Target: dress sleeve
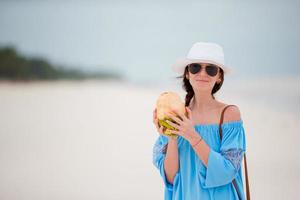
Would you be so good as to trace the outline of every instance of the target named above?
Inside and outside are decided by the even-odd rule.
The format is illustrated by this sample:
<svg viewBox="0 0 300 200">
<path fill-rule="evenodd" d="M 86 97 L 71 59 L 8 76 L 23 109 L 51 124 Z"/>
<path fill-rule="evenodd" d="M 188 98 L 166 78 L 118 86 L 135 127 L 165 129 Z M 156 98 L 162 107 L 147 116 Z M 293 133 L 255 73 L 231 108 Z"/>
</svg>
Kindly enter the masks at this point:
<svg viewBox="0 0 300 200">
<path fill-rule="evenodd" d="M 224 124 L 223 129 L 223 136 L 220 149 L 220 152 L 216 151 L 211 148 L 209 153 L 208 162 L 206 170 L 206 174 L 202 178 L 202 186 L 205 188 L 217 187 L 231 183 L 238 173 L 239 169 L 240 169 L 243 156 L 246 150 L 246 146 L 245 133 L 243 126 L 241 122 L 237 123 L 232 123 Z"/>
<path fill-rule="evenodd" d="M 167 143 L 168 143 L 168 139 L 164 136 L 160 135 L 156 141 L 153 148 L 153 163 L 157 169 L 158 169 L 163 180 L 165 186 L 167 190 L 172 191 L 173 189 L 173 184 L 169 183 L 166 177 L 166 175 L 164 169 L 164 162 L 166 154 L 164 151 L 164 148 Z"/>
</svg>

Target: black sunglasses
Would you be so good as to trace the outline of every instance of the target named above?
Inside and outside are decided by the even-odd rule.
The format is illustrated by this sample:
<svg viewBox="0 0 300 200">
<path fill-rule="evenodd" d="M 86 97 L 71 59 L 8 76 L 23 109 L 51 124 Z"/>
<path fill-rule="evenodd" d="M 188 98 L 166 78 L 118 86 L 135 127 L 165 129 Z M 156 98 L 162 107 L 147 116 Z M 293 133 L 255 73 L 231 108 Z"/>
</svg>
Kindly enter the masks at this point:
<svg viewBox="0 0 300 200">
<path fill-rule="evenodd" d="M 205 70 L 208 75 L 213 77 L 217 75 L 218 71 L 218 69 L 219 67 L 215 65 L 211 64 L 210 64 L 205 67 Z M 202 68 L 202 66 L 198 63 L 192 63 L 188 65 L 187 64 L 188 70 L 189 72 L 193 74 L 195 74 L 199 72 Z"/>
</svg>

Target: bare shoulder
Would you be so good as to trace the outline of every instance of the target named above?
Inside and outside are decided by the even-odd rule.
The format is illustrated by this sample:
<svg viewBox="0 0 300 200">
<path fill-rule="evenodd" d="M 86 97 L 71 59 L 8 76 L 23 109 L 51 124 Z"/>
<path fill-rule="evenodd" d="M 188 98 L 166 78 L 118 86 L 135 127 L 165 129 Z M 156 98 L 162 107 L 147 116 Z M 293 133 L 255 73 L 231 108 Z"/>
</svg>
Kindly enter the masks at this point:
<svg viewBox="0 0 300 200">
<path fill-rule="evenodd" d="M 224 113 L 224 122 L 237 121 L 241 120 L 241 115 L 239 107 L 236 105 L 232 106 L 229 106 Z"/>
</svg>

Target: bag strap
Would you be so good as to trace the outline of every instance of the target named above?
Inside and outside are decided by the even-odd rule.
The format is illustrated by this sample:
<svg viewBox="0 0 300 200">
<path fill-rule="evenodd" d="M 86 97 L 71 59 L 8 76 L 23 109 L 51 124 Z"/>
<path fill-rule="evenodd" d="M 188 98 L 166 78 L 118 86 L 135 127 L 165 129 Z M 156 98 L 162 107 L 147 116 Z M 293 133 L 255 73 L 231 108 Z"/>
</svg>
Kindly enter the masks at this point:
<svg viewBox="0 0 300 200">
<path fill-rule="evenodd" d="M 246 192 L 247 200 L 250 200 L 250 191 L 249 187 L 248 172 L 247 168 L 246 153 L 244 153 L 244 165 L 245 169 L 246 185 Z M 236 106 L 234 105 L 227 105 L 222 111 L 220 119 L 219 128 L 220 139 L 222 142 L 222 137 L 223 135 L 222 130 L 222 126 L 224 118 L 224 113 L 226 109 L 230 106 Z M 235 179 L 232 181 L 236 191 L 240 200 L 242 200 L 241 195 L 238 189 L 237 184 Z"/>
</svg>

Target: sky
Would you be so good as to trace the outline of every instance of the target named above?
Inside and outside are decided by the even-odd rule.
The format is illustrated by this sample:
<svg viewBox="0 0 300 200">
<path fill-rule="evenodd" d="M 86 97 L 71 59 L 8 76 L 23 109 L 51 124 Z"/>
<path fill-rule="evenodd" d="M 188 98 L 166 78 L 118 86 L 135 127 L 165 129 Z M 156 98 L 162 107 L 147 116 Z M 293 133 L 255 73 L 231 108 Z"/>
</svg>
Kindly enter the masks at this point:
<svg viewBox="0 0 300 200">
<path fill-rule="evenodd" d="M 1 0 L 0 5 L 0 46 L 13 45 L 23 54 L 29 56 L 41 56 L 56 64 L 63 65 L 70 68 L 78 68 L 86 71 L 107 69 L 120 72 L 130 80 L 135 81 L 163 81 L 175 76 L 170 67 L 177 58 L 186 56 L 193 43 L 202 41 L 218 43 L 224 48 L 225 62 L 235 72 L 235 76 L 241 78 L 247 78 L 271 76 L 298 76 L 300 72 L 300 37 L 299 14 L 300 3 L 296 1 L 237 1 L 233 0 L 223 1 L 119 1 L 46 1 L 39 1 L 35 0 L 27 1 L 18 0 L 6 1 Z"/>
</svg>

